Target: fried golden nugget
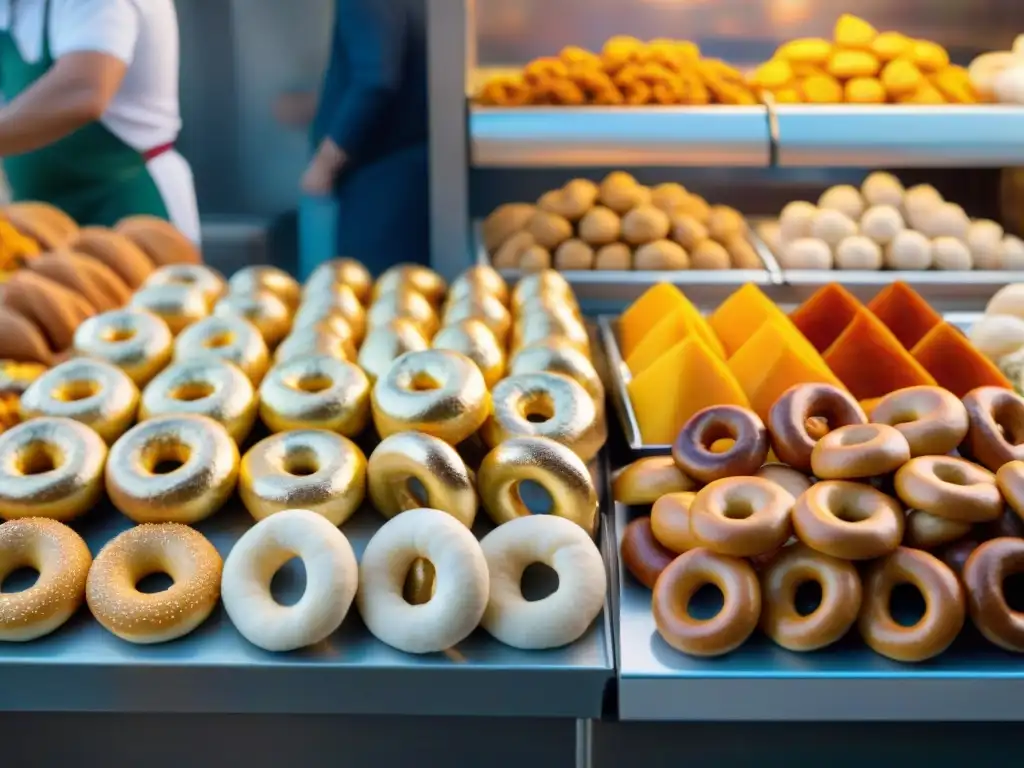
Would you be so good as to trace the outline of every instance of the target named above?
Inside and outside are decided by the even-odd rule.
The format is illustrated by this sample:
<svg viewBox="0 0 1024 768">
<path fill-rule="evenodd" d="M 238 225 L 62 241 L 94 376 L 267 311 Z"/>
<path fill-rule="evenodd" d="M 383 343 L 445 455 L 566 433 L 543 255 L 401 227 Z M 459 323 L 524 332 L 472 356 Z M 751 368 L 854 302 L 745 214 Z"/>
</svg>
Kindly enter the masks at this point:
<svg viewBox="0 0 1024 768">
<path fill-rule="evenodd" d="M 568 76 L 569 68 L 567 64 L 558 58 L 550 57 L 541 57 L 530 62 L 524 67 L 523 76 L 527 83 L 536 86 L 552 79 L 563 79 Z"/>
<path fill-rule="evenodd" d="M 615 36 L 606 41 L 600 54 L 605 71 L 612 74 L 634 61 L 644 47 L 644 43 L 635 37 L 625 36 Z"/>
<path fill-rule="evenodd" d="M 928 77 L 931 83 L 950 103 L 961 104 L 971 104 L 979 102 L 979 98 L 971 82 L 966 69 L 958 66 L 951 66 Z"/>
<path fill-rule="evenodd" d="M 571 68 L 570 69 L 581 65 L 590 68 L 599 70 L 602 66 L 602 61 L 600 55 L 578 46 L 566 46 L 560 52 L 558 58 Z"/>
<path fill-rule="evenodd" d="M 723 104 L 734 105 L 757 105 L 757 100 L 739 71 L 722 61 L 715 59 L 703 59 L 697 64 L 696 71 L 716 101 Z"/>
<path fill-rule="evenodd" d="M 532 100 L 533 92 L 529 84 L 520 76 L 497 76 L 487 81 L 483 86 L 477 98 L 480 103 L 487 106 L 508 107 L 515 107 L 527 105 Z"/>
<path fill-rule="evenodd" d="M 577 84 L 566 78 L 549 78 L 537 83 L 534 91 L 535 97 L 549 104 L 565 106 L 579 106 L 585 104 L 587 100 L 584 91 Z"/>
</svg>

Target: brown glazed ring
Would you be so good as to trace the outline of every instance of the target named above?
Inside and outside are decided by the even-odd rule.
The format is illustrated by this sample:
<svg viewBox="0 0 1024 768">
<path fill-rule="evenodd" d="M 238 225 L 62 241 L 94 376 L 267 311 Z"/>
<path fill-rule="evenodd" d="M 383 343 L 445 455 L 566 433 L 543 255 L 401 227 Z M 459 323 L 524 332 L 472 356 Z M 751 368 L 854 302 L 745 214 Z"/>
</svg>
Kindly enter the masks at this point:
<svg viewBox="0 0 1024 768">
<path fill-rule="evenodd" d="M 770 434 L 773 451 L 780 461 L 802 472 L 809 473 L 811 469 L 811 453 L 820 436 L 809 431 L 809 425 L 818 428 L 822 423 L 829 431 L 840 427 L 867 423 L 866 415 L 860 405 L 848 392 L 829 384 L 801 384 L 790 388 L 775 402 L 769 411 L 767 425 Z"/>
<path fill-rule="evenodd" d="M 1024 572 L 1024 540 L 1009 538 L 997 538 L 984 543 L 973 551 L 963 568 L 962 577 L 966 588 L 969 612 L 973 622 L 980 632 L 992 643 L 1010 652 L 1024 653 L 1024 613 L 1013 610 L 1007 602 L 1004 592 L 1004 582 L 1007 577 Z"/>
<path fill-rule="evenodd" d="M 964 447 L 969 455 L 976 461 L 994 472 L 1010 461 L 1024 460 L 1024 398 L 1010 390 L 992 386 L 976 388 L 962 398 L 969 417 L 969 427 Z"/>
<path fill-rule="evenodd" d="M 965 598 L 960 582 L 951 569 L 936 557 L 923 551 L 902 547 L 871 567 L 864 582 L 864 601 L 858 624 L 860 632 L 867 645 L 882 656 L 901 662 L 920 662 L 941 654 L 959 634 L 965 621 Z M 893 619 L 890 610 L 890 600 L 893 587 L 907 582 L 920 591 L 925 603 L 925 613 L 914 626 L 904 626 Z"/>
<path fill-rule="evenodd" d="M 845 560 L 866 560 L 889 554 L 899 546 L 904 533 L 905 517 L 902 509 L 897 501 L 868 485 L 843 481 L 827 481 L 817 483 L 797 500 L 792 513 L 793 527 L 799 539 L 815 550 Z"/>
<path fill-rule="evenodd" d="M 686 654 L 706 657 L 723 655 L 741 646 L 756 629 L 761 609 L 761 595 L 757 576 L 751 565 L 742 559 L 717 554 L 705 549 L 694 549 L 676 558 L 660 575 L 653 590 L 652 609 L 658 633 L 669 645 Z M 723 597 L 723 605 L 718 614 L 707 620 L 694 619 L 689 613 L 689 603 L 699 589 L 708 584 L 718 587 Z"/>
<path fill-rule="evenodd" d="M 780 463 L 770 463 L 764 465 L 756 472 L 755 476 L 774 482 L 788 492 L 796 499 L 813 485 L 811 478 L 799 471 Z"/>
<path fill-rule="evenodd" d="M 897 471 L 894 482 L 897 495 L 908 506 L 949 520 L 967 523 L 981 523 L 995 521 L 1003 511 L 1003 500 L 994 475 L 986 469 L 959 458 L 944 456 L 921 456 L 908 462 Z"/>
<path fill-rule="evenodd" d="M 1021 520 L 1024 520 L 1024 461 L 1015 460 L 1007 463 L 1000 467 L 996 474 L 996 480 L 998 488 L 1007 504 Z"/>
<path fill-rule="evenodd" d="M 912 456 L 945 455 L 955 450 L 967 434 L 969 421 L 966 408 L 960 400 L 948 390 L 932 386 L 916 386 L 898 390 L 883 398 L 872 411 L 870 418 L 871 422 L 893 426 L 903 434 L 910 446 Z"/>
<path fill-rule="evenodd" d="M 912 510 L 907 514 L 903 544 L 916 549 L 931 550 L 952 543 L 966 536 L 973 528 L 971 523 L 950 520 L 922 510 Z"/>
<path fill-rule="evenodd" d="M 761 574 L 762 607 L 761 628 L 776 644 L 791 651 L 805 652 L 827 647 L 842 638 L 854 624 L 861 607 L 862 591 L 860 577 L 855 566 L 848 562 L 817 552 L 801 543 L 785 548 Z M 795 604 L 797 589 L 806 582 L 815 582 L 821 587 L 821 599 L 817 608 L 807 615 L 801 615 Z"/>
<path fill-rule="evenodd" d="M 887 425 L 867 424 L 841 427 L 825 435 L 815 446 L 812 453 L 811 464 L 813 474 L 822 480 L 850 480 L 875 477 L 893 472 L 910 460 L 910 449 L 906 438 L 895 428 Z"/>
<path fill-rule="evenodd" d="M 673 444 L 672 456 L 681 471 L 703 483 L 708 483 L 724 478 L 751 475 L 764 463 L 770 447 L 766 427 L 758 416 L 748 409 L 730 405 L 708 407 L 694 414 L 683 427 Z M 727 450 L 715 453 L 711 448 L 718 440 L 730 439 L 735 442 Z"/>
<path fill-rule="evenodd" d="M 639 459 L 626 466 L 616 474 L 612 484 L 613 499 L 617 502 L 628 505 L 651 505 L 666 493 L 687 492 L 696 490 L 698 484 L 679 469 L 671 456 L 654 456 Z"/>
<path fill-rule="evenodd" d="M 737 557 L 750 557 L 770 552 L 784 545 L 792 533 L 791 515 L 795 499 L 790 494 L 775 483 L 758 477 L 749 476 L 720 479 L 706 486 L 695 495 L 690 512 L 690 533 L 699 546 L 721 554 Z"/>
<path fill-rule="evenodd" d="M 679 492 L 664 495 L 654 503 L 650 515 L 652 534 L 657 542 L 669 550 L 677 554 L 681 554 L 698 546 L 691 532 L 691 506 L 697 494 L 690 492 Z"/>
<path fill-rule="evenodd" d="M 659 575 L 675 558 L 676 554 L 663 547 L 653 536 L 650 517 L 645 516 L 633 520 L 625 527 L 620 547 L 623 564 L 632 576 L 649 589 L 653 589 Z"/>
</svg>

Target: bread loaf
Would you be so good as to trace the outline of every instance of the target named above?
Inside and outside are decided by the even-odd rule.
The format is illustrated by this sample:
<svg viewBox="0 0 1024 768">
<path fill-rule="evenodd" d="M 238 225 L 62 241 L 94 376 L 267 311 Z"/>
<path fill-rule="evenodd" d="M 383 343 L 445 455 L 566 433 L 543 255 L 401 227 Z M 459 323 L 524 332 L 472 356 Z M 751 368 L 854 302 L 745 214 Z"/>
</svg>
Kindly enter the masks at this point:
<svg viewBox="0 0 1024 768">
<path fill-rule="evenodd" d="M 157 267 L 172 264 L 202 264 L 202 258 L 196 246 L 169 222 L 154 216 L 145 215 L 127 217 L 117 224 L 115 230 L 128 238 L 142 250 Z"/>
<path fill-rule="evenodd" d="M 142 249 L 125 236 L 115 231 L 99 227 L 85 227 L 80 230 L 78 236 L 70 246 L 74 251 L 90 257 L 101 263 L 117 274 L 128 287 L 133 290 L 137 289 L 154 270 L 154 264 Z"/>
</svg>

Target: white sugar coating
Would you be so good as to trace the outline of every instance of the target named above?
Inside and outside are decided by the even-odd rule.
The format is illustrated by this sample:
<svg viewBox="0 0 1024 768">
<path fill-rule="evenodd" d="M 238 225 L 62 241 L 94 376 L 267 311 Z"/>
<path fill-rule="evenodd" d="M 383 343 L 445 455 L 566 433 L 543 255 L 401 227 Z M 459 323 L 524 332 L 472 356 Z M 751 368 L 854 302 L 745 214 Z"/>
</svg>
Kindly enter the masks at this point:
<svg viewBox="0 0 1024 768">
<path fill-rule="evenodd" d="M 932 246 L 931 241 L 920 232 L 905 229 L 897 234 L 885 250 L 884 257 L 884 264 L 887 268 L 895 270 L 923 270 L 931 268 L 933 263 Z"/>
<path fill-rule="evenodd" d="M 1002 257 L 1001 249 L 1004 232 L 1003 227 L 994 221 L 981 219 L 971 222 L 966 233 L 966 243 L 971 254 L 976 269 L 994 270 L 1001 269 Z"/>
<path fill-rule="evenodd" d="M 934 239 L 932 243 L 932 250 L 935 268 L 942 270 L 972 270 L 972 259 L 965 243 L 955 237 L 943 236 Z"/>
<path fill-rule="evenodd" d="M 824 241 L 830 248 L 834 248 L 840 242 L 847 237 L 858 234 L 858 227 L 854 220 L 840 211 L 832 209 L 821 209 L 816 213 L 811 226 L 811 237 Z"/>
<path fill-rule="evenodd" d="M 1001 257 L 1001 269 L 1008 270 L 1017 270 L 1024 271 L 1024 242 L 1019 237 L 1012 235 L 1006 235 L 1003 239 L 1001 243 L 1000 253 Z"/>
<path fill-rule="evenodd" d="M 865 208 L 865 202 L 859 190 L 851 185 L 836 185 L 825 191 L 818 200 L 818 208 L 834 210 L 841 212 L 854 221 L 858 221 Z"/>
<path fill-rule="evenodd" d="M 898 208 L 903 204 L 904 189 L 902 183 L 894 175 L 884 172 L 873 172 L 867 176 L 861 186 L 861 192 L 868 206 L 892 206 Z"/>
<path fill-rule="evenodd" d="M 880 246 L 868 237 L 861 235 L 856 235 L 844 239 L 837 247 L 835 251 L 835 265 L 837 269 L 852 270 L 879 270 L 882 266 L 882 252 Z"/>
<path fill-rule="evenodd" d="M 782 210 L 779 220 L 779 229 L 782 242 L 785 243 L 811 236 L 811 227 L 818 210 L 816 206 L 809 202 L 803 201 L 794 201 L 786 205 Z"/>
<path fill-rule="evenodd" d="M 880 245 L 887 245 L 904 227 L 904 221 L 897 207 L 885 204 L 871 206 L 864 214 L 860 222 L 861 233 Z"/>
<path fill-rule="evenodd" d="M 822 240 L 815 238 L 802 238 L 785 245 L 780 258 L 781 266 L 786 269 L 831 270 L 833 263 L 832 252 L 829 246 Z"/>
</svg>

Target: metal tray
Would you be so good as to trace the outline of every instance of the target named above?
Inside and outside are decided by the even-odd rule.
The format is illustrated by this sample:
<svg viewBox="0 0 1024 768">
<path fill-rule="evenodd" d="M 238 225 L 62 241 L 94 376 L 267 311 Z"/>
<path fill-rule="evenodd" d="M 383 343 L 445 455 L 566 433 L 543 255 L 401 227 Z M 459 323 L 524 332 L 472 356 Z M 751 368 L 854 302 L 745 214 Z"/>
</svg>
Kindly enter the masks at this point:
<svg viewBox="0 0 1024 768">
<path fill-rule="evenodd" d="M 651 592 L 634 580 L 620 562 L 617 623 L 620 720 L 671 721 L 1024 721 L 1024 666 L 1020 658 L 989 645 L 969 627 L 944 655 L 918 666 L 895 663 L 870 651 L 854 632 L 835 646 L 817 653 L 799 654 L 783 650 L 758 633 L 738 650 L 724 657 L 708 659 L 687 656 L 673 649 L 657 633 L 651 611 Z M 625 526 L 634 516 L 648 511 L 615 504 L 616 541 L 620 543 Z"/>
<path fill-rule="evenodd" d="M 285 654 L 268 653 L 249 644 L 235 629 L 220 605 L 203 625 L 181 640 L 150 646 L 129 644 L 104 630 L 84 608 L 64 626 L 51 635 L 32 642 L 0 644 L 0 711 L 39 711 L 449 715 L 600 718 L 607 688 L 614 680 L 614 652 L 611 616 L 615 551 L 611 524 L 604 518 L 597 539 L 609 568 L 609 598 L 604 612 L 582 638 L 571 646 L 547 651 L 523 651 L 504 646 L 481 629 L 446 653 L 417 656 L 404 654 L 376 640 L 362 624 L 355 604 L 338 632 L 316 647 Z M 196 527 L 225 555 L 253 521 L 236 498 L 224 509 Z M 133 525 L 105 501 L 76 526 L 94 554 L 113 536 Z M 375 511 L 364 508 L 342 526 L 358 557 L 383 521 Z M 602 496 L 602 510 L 608 510 L 606 458 L 602 454 L 592 468 Z M 286 565 L 284 596 L 300 594 L 303 578 Z M 481 511 L 473 531 L 480 536 L 492 528 Z"/>
</svg>

